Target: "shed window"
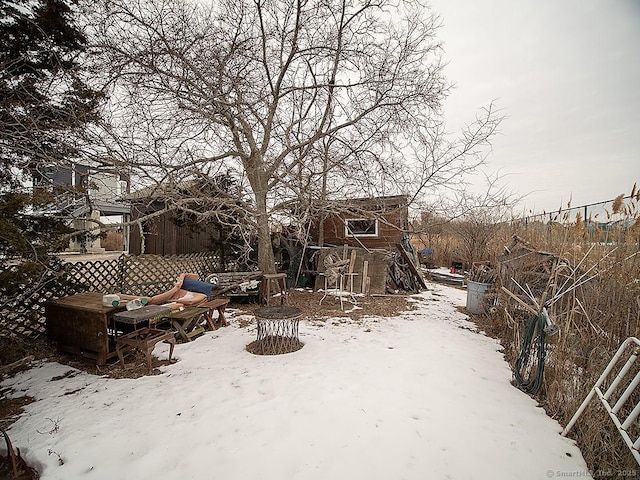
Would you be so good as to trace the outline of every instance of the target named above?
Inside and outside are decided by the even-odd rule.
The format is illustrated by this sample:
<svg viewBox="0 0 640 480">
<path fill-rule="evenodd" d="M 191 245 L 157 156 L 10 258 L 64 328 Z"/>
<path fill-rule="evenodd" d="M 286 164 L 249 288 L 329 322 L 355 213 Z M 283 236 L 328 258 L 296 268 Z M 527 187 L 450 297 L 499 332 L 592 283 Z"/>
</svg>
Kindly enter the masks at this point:
<svg viewBox="0 0 640 480">
<path fill-rule="evenodd" d="M 374 219 L 345 219 L 345 235 L 348 237 L 353 237 L 357 236 L 360 237 L 365 236 L 374 237 L 378 236 L 378 221 Z"/>
</svg>

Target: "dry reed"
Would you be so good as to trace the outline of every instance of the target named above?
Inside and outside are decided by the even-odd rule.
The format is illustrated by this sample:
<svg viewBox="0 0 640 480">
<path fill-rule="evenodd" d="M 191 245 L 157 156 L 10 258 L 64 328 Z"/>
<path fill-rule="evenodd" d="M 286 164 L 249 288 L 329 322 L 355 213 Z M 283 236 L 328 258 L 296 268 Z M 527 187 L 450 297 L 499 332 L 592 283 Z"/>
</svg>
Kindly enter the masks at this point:
<svg viewBox="0 0 640 480">
<path fill-rule="evenodd" d="M 520 294 L 526 303 L 532 302 L 514 283 L 517 279 L 539 303 L 544 290 L 552 298 L 566 290 L 549 308 L 549 314 L 559 329 L 558 334 L 547 338 L 547 352 L 543 385 L 536 398 L 551 416 L 566 425 L 622 342 L 629 336 L 640 336 L 640 216 L 638 206 L 640 195 L 635 188 L 631 195 L 617 197 L 607 213 L 607 220 L 613 220 L 613 215 L 624 216 L 626 220 L 605 224 L 577 215 L 571 222 L 567 215 L 560 214 L 546 222 L 513 222 L 496 226 L 497 231 L 487 248 L 487 258 L 468 259 L 461 256 L 461 241 L 453 231 L 445 231 L 432 238 L 429 247 L 433 249 L 436 264 L 444 265 L 463 260 L 469 269 L 472 261 L 488 261 L 501 268 L 493 292 L 486 297 L 492 308 L 485 309 L 487 313 L 474 318 L 486 332 L 502 341 L 506 359 L 513 365 L 518 354 L 524 325 L 532 313 L 507 295 L 501 294 L 497 286 L 503 286 Z M 633 471 L 640 475 L 640 469 L 603 408 L 594 400 L 568 436 L 576 439 L 590 469 L 601 474 Z M 523 238 L 539 252 L 548 252 L 550 256 L 523 257 L 511 269 L 500 260 L 514 235 Z M 634 441 L 640 433 L 637 422 L 629 432 Z M 633 395 L 627 405 L 635 406 L 640 399 L 640 392 Z M 621 411 L 622 418 L 630 410 Z"/>
</svg>

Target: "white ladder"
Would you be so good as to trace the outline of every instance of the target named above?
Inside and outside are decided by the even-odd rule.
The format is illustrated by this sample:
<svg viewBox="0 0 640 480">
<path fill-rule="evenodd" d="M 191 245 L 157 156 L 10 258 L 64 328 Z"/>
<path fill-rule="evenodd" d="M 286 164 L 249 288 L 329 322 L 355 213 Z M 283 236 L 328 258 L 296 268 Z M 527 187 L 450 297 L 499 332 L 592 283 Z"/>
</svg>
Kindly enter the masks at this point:
<svg viewBox="0 0 640 480">
<path fill-rule="evenodd" d="M 614 393 L 622 383 L 640 353 L 640 341 L 635 337 L 629 337 L 623 342 L 589 393 L 562 432 L 561 436 L 566 436 L 594 396 L 597 395 L 638 464 L 640 465 L 640 436 L 634 440 L 630 436 L 628 431 L 640 414 L 640 401 L 636 404 L 627 417 L 621 421 L 618 414 L 636 388 L 640 383 L 640 370 L 631 380 L 615 402 L 612 398 Z M 619 360 L 628 355 L 628 359 L 620 371 L 603 394 L 601 387 L 610 375 Z M 627 352 L 629 346 L 633 347 Z"/>
</svg>

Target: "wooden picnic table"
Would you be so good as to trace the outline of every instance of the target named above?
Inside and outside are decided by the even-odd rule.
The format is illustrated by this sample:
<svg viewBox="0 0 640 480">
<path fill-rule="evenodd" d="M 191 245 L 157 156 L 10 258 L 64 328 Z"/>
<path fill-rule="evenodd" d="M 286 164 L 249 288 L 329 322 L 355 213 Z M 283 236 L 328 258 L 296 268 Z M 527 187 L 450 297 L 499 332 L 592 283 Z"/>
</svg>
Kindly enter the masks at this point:
<svg viewBox="0 0 640 480">
<path fill-rule="evenodd" d="M 227 324 L 224 312 L 229 301 L 229 298 L 219 298 L 205 302 L 196 306 L 189 307 L 162 316 L 162 320 L 167 320 L 175 330 L 179 338 L 187 342 L 205 332 L 205 327 L 202 323 L 202 319 L 206 322 L 205 325 L 214 330 Z M 219 316 L 214 320 L 213 316 L 216 310 Z"/>
<path fill-rule="evenodd" d="M 230 300 L 227 298 L 218 298 L 206 302 L 198 306 L 205 307 L 209 309 L 205 316 L 207 323 L 211 330 L 214 330 L 220 327 L 228 325 L 226 321 L 225 313 L 226 307 Z M 213 315 L 214 311 L 218 311 L 218 317 L 214 321 Z"/>
<path fill-rule="evenodd" d="M 194 338 L 203 333 L 206 329 L 200 324 L 200 320 L 209 312 L 209 307 L 199 306 L 192 307 L 188 307 L 178 311 L 172 312 L 162 316 L 162 320 L 168 321 L 174 329 L 179 339 L 189 342 Z"/>
<path fill-rule="evenodd" d="M 87 292 L 50 301 L 45 304 L 46 326 L 46 331 L 48 338 L 57 343 L 58 350 L 94 359 L 100 367 L 116 355 L 112 329 L 113 316 L 124 307 L 103 306 L 102 301 L 103 294 L 99 292 Z"/>
</svg>

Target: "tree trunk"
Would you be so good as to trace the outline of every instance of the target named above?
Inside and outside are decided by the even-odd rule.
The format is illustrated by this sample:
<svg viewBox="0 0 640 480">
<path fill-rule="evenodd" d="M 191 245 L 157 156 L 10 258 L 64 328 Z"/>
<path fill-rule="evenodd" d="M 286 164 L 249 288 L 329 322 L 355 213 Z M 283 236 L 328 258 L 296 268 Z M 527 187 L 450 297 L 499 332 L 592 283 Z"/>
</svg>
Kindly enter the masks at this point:
<svg viewBox="0 0 640 480">
<path fill-rule="evenodd" d="M 271 273 L 275 273 L 275 261 L 271 239 L 270 231 L 269 218 L 267 211 L 267 193 L 266 188 L 254 189 L 254 193 L 256 202 L 256 219 L 258 242 L 258 269 L 267 274 Z"/>
</svg>

